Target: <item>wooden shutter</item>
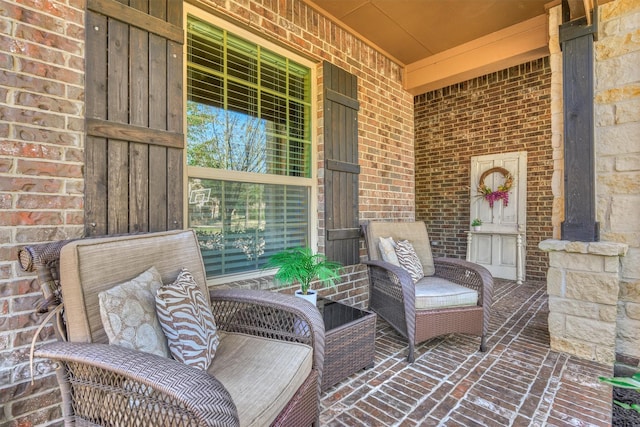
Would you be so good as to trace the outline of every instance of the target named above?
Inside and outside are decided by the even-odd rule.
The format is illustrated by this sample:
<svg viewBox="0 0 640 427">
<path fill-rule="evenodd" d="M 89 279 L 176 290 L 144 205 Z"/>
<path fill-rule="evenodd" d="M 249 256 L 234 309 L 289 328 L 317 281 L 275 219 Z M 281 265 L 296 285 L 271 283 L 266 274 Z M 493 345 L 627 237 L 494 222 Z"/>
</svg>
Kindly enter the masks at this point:
<svg viewBox="0 0 640 427">
<path fill-rule="evenodd" d="M 359 106 L 357 98 L 357 77 L 325 61 L 323 69 L 324 87 L 324 139 L 325 169 L 324 179 L 325 183 L 325 219 L 326 237 L 325 254 L 330 259 L 348 265 L 359 264 L 359 248 L 358 177 L 360 170 L 358 163 L 358 122 L 357 117 Z"/>
<path fill-rule="evenodd" d="M 86 51 L 86 77 L 85 232 L 87 236 L 133 232 L 178 229 L 183 228 L 183 129 L 182 48 L 184 41 L 182 26 L 182 2 L 170 0 L 129 0 L 130 7 L 115 0 L 87 0 Z"/>
</svg>

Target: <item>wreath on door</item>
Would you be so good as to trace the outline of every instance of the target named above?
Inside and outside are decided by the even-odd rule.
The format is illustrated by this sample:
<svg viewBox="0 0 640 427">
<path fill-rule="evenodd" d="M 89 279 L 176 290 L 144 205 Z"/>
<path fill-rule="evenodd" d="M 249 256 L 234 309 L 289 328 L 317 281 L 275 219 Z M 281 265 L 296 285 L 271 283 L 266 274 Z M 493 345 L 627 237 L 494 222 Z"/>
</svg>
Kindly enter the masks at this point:
<svg viewBox="0 0 640 427">
<path fill-rule="evenodd" d="M 501 167 L 494 167 L 486 171 L 481 175 L 478 188 L 479 196 L 482 197 L 489 202 L 490 207 L 493 208 L 495 201 L 502 200 L 505 207 L 508 206 L 509 196 L 509 192 L 513 184 L 513 177 L 509 171 Z M 494 173 L 498 173 L 502 174 L 504 181 L 495 191 L 489 187 L 484 182 L 485 178 Z"/>
</svg>

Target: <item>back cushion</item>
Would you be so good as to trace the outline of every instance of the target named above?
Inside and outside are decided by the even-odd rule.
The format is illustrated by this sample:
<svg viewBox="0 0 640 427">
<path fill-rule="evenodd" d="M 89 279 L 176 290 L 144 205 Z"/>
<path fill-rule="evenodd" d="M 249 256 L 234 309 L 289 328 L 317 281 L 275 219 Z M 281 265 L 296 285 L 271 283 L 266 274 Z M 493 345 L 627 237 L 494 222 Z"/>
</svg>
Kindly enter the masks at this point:
<svg viewBox="0 0 640 427">
<path fill-rule="evenodd" d="M 68 339 L 74 342 L 90 342 L 109 343 L 102 324 L 99 308 L 98 294 L 118 284 L 132 279 L 154 265 L 161 274 L 163 283 L 170 283 L 176 279 L 182 268 L 188 268 L 201 288 L 208 304 L 210 303 L 204 268 L 195 232 L 180 230 L 164 232 L 80 240 L 69 243 L 62 248 L 60 258 L 60 276 L 63 300 L 65 305 L 65 315 Z"/>
<path fill-rule="evenodd" d="M 390 222 L 372 221 L 368 223 L 366 230 L 369 258 L 373 260 L 381 260 L 382 258 L 378 246 L 379 238 L 392 237 L 395 242 L 403 240 L 408 240 L 413 246 L 421 262 L 425 277 L 435 274 L 435 269 L 428 235 L 425 223 L 420 221 L 414 222 Z"/>
</svg>

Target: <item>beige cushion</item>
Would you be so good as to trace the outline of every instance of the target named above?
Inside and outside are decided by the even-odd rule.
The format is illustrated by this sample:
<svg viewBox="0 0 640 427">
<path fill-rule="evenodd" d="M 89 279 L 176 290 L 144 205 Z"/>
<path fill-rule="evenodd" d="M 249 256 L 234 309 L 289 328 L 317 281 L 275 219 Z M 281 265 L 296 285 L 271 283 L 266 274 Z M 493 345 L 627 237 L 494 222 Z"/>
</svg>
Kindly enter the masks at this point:
<svg viewBox="0 0 640 427">
<path fill-rule="evenodd" d="M 435 274 L 435 268 L 429 240 L 425 224 L 421 221 L 415 222 L 393 222 L 371 221 L 366 227 L 369 258 L 372 260 L 381 260 L 382 258 L 378 247 L 379 237 L 391 237 L 396 242 L 403 240 L 407 240 L 411 242 L 420 260 L 425 276 L 431 276 Z"/>
<path fill-rule="evenodd" d="M 385 238 L 380 236 L 379 241 L 379 249 L 383 260 L 397 266 L 401 266 L 400 265 L 398 258 L 396 254 L 396 244 L 393 239 L 394 238 L 389 237 Z"/>
<path fill-rule="evenodd" d="M 396 243 L 396 254 L 401 267 L 408 271 L 414 283 L 423 278 L 424 274 L 421 263 L 411 243 L 407 240 L 403 240 Z"/>
<path fill-rule="evenodd" d="M 205 298 L 209 301 L 204 268 L 196 236 L 192 230 L 163 232 L 72 241 L 61 248 L 60 271 L 68 337 L 72 342 L 91 342 L 108 343 L 108 339 L 103 327 L 99 311 L 98 294 L 134 277 L 152 266 L 156 267 L 161 274 L 163 283 L 173 282 L 183 267 L 188 268 L 202 287 Z"/>
<path fill-rule="evenodd" d="M 227 333 L 221 340 L 212 364 L 208 371 L 220 381 L 230 393 L 238 410 L 241 426 L 269 426 L 289 401 L 311 372 L 313 353 L 311 347 L 304 344 L 280 341 L 236 333 Z"/>
<path fill-rule="evenodd" d="M 168 342 L 169 348 L 174 359 L 203 370 L 207 370 L 216 352 L 219 340 L 216 331 L 216 326 L 213 315 L 198 285 L 191 274 L 187 269 L 183 269 L 174 282 L 162 286 L 158 291 L 155 299 L 157 308 L 157 316 Z"/>
<path fill-rule="evenodd" d="M 158 321 L 156 313 L 155 294 L 162 285 L 160 274 L 155 267 L 151 268 L 132 279 L 98 294 L 102 322 L 110 344 L 147 352 L 165 357 L 169 357 L 169 351 L 166 339 Z"/>
<path fill-rule="evenodd" d="M 444 279 L 431 276 L 433 277 L 425 277 L 416 283 L 415 287 L 416 296 L 415 303 L 416 309 L 434 309 L 447 307 L 468 306 L 473 306 L 477 305 L 478 299 L 478 292 Z"/>
</svg>

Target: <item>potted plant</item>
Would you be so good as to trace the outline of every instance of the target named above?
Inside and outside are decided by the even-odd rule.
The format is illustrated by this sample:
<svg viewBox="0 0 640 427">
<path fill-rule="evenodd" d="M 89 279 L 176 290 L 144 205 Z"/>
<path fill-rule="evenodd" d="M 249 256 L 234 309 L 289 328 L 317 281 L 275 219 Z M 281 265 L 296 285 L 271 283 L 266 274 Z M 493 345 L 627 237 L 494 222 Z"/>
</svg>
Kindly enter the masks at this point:
<svg viewBox="0 0 640 427">
<path fill-rule="evenodd" d="M 627 413 L 618 412 L 618 417 L 623 419 L 629 421 L 628 425 L 632 425 L 640 419 L 640 371 L 629 377 L 620 376 L 618 377 L 598 377 L 601 382 L 614 386 L 614 404 L 626 411 L 630 411 Z M 613 408 L 614 414 L 616 413 L 616 407 Z M 618 396 L 621 400 L 616 399 Z"/>
<path fill-rule="evenodd" d="M 479 231 L 481 230 L 482 220 L 478 218 L 474 218 L 471 224 L 473 228 L 474 231 Z"/>
<path fill-rule="evenodd" d="M 339 271 L 342 266 L 340 263 L 327 260 L 325 254 L 314 254 L 309 247 L 300 247 L 282 251 L 270 257 L 264 268 L 279 268 L 274 277 L 278 286 L 287 286 L 298 282 L 300 286 L 300 290 L 296 291 L 296 295 L 306 299 L 315 304 L 317 299 L 317 295 L 315 291 L 310 289 L 311 283 L 316 279 L 325 286 L 335 286 L 336 281 L 340 278 Z"/>
</svg>

